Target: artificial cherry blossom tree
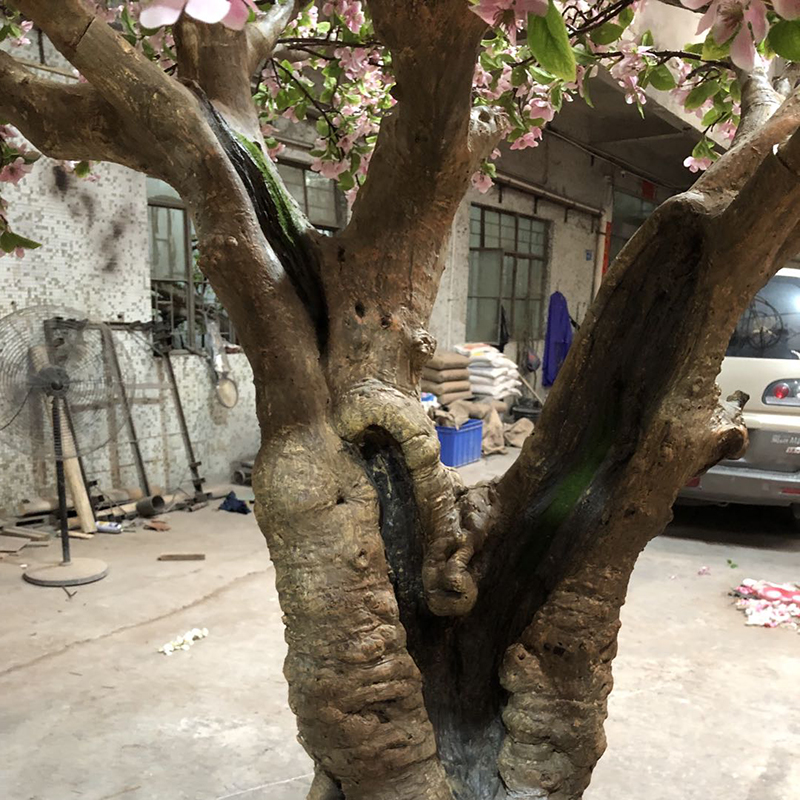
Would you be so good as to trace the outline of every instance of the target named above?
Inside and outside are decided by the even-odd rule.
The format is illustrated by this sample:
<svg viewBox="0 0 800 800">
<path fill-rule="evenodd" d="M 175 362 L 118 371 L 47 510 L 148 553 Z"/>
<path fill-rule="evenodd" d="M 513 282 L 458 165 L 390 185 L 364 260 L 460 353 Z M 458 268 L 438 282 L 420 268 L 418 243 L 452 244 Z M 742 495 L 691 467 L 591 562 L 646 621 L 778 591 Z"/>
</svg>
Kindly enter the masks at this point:
<svg viewBox="0 0 800 800">
<path fill-rule="evenodd" d="M 697 14 L 703 41 L 678 52 L 660 50 L 656 36 L 635 26 L 638 3 L 535 0 L 332 0 L 308 5 L 287 0 L 159 0 L 102 7 L 86 0 L 4 0 L 0 39 L 20 43 L 34 23 L 82 76 L 72 85 L 45 79 L 8 52 L 0 52 L 0 123 L 0 180 L 16 184 L 41 152 L 85 174 L 94 160 L 115 162 L 167 181 L 184 197 L 197 230 L 201 267 L 231 316 L 253 369 L 262 444 L 253 478 L 258 519 L 274 562 L 288 645 L 285 671 L 303 745 L 316 763 L 313 800 L 495 800 L 526 797 L 577 800 L 605 746 L 603 728 L 622 603 L 638 552 L 665 527 L 676 492 L 691 476 L 741 451 L 747 440 L 738 412 L 744 396 L 720 405 L 714 379 L 735 321 L 759 287 L 800 247 L 800 104 L 790 62 L 800 60 L 800 0 L 684 0 Z M 417 398 L 420 372 L 436 345 L 426 330 L 456 209 L 469 185 L 490 186 L 495 148 L 505 138 L 516 149 L 534 146 L 564 102 L 591 102 L 591 82 L 599 69 L 608 69 L 633 105 L 645 105 L 647 87 L 676 93 L 710 133 L 685 162 L 693 170 L 707 169 L 690 190 L 665 202 L 623 248 L 588 312 L 534 432 L 511 471 L 493 483 L 468 490 L 439 460 L 438 440 Z M 288 195 L 271 159 L 281 147 L 272 134 L 280 117 L 316 125 L 315 169 L 338 180 L 353 205 L 349 223 L 330 238 L 317 232 Z M 0 249 L 24 254 L 36 231 L 14 231 L 1 216 Z"/>
</svg>

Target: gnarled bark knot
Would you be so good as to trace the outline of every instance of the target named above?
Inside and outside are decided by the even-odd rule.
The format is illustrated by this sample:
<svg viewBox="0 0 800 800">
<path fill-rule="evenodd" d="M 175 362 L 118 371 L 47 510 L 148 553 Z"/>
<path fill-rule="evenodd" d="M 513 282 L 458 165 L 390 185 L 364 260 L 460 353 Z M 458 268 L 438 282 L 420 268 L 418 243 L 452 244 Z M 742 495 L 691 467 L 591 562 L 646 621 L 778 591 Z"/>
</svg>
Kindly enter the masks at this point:
<svg viewBox="0 0 800 800">
<path fill-rule="evenodd" d="M 354 386 L 338 399 L 334 412 L 334 424 L 338 434 L 347 442 L 361 443 L 372 429 L 387 432 L 399 446 L 413 483 L 424 535 L 422 579 L 426 602 L 432 612 L 440 616 L 457 616 L 467 614 L 472 608 L 477 597 L 476 581 L 469 569 L 470 560 L 482 544 L 485 533 L 484 519 L 478 505 L 468 502 L 467 491 L 456 471 L 442 465 L 439 458 L 440 446 L 433 424 L 415 395 L 405 393 L 376 379 L 367 379 Z"/>
<path fill-rule="evenodd" d="M 726 459 L 738 459 L 745 453 L 749 442 L 747 429 L 742 415 L 742 411 L 750 396 L 741 391 L 736 391 L 724 401 L 720 401 L 714 410 L 706 439 L 705 447 L 701 451 L 703 460 L 696 474 L 702 474 L 720 461 Z"/>
</svg>

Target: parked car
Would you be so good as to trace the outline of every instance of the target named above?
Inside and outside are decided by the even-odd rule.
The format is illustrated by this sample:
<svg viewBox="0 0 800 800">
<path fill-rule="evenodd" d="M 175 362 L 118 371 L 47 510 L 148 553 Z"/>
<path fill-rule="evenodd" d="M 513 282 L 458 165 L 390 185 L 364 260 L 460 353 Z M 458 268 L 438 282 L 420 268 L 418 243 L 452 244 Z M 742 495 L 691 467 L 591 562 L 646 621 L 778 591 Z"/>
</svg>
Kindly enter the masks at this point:
<svg viewBox="0 0 800 800">
<path fill-rule="evenodd" d="M 782 268 L 759 293 L 740 319 L 732 337 L 717 380 L 724 398 L 739 388 L 751 396 L 743 411 L 749 434 L 749 447 L 741 459 L 724 461 L 687 485 L 681 492 L 678 500 L 718 504 L 739 503 L 790 507 L 796 524 L 800 527 L 800 268 Z"/>
</svg>

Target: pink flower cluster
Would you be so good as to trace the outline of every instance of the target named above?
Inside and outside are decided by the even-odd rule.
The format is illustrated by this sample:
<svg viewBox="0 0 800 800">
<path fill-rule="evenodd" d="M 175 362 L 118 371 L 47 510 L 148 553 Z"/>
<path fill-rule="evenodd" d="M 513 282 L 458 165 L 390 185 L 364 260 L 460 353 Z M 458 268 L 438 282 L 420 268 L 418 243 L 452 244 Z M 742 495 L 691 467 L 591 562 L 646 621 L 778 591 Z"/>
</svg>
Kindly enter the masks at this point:
<svg viewBox="0 0 800 800">
<path fill-rule="evenodd" d="M 697 158 L 693 156 L 689 156 L 683 161 L 683 165 L 689 169 L 693 173 L 704 171 L 710 167 L 713 162 L 711 158 L 705 157 Z"/>
<path fill-rule="evenodd" d="M 682 4 L 695 11 L 708 6 L 698 25 L 697 34 L 710 30 L 714 42 L 721 46 L 730 42 L 731 59 L 736 66 L 742 69 L 749 70 L 753 68 L 757 56 L 756 45 L 766 38 L 769 28 L 767 9 L 762 0 L 713 0 L 709 5 L 708 0 L 681 0 Z M 774 5 L 778 13 L 791 19 L 800 15 L 800 0 L 775 0 Z"/>
<path fill-rule="evenodd" d="M 6 182 L 17 185 L 21 179 L 33 169 L 33 164 L 27 163 L 23 157 L 19 156 L 12 161 L 8 163 L 0 169 L 0 182 Z"/>
<path fill-rule="evenodd" d="M 544 17 L 547 13 L 549 5 L 548 0 L 479 0 L 478 5 L 471 5 L 471 10 L 484 20 L 490 27 L 502 27 L 505 31 L 512 44 L 516 44 L 516 38 L 517 30 L 523 26 L 529 13 Z"/>
<path fill-rule="evenodd" d="M 341 17 L 350 31 L 354 33 L 358 33 L 365 22 L 361 0 L 329 0 L 322 6 L 322 14 L 328 17 L 332 17 L 334 13 Z"/>
<path fill-rule="evenodd" d="M 25 35 L 31 31 L 33 24 L 31 21 L 20 21 L 19 26 L 23 34 L 15 39 L 11 39 L 12 46 L 19 47 L 29 45 L 32 41 Z"/>
<path fill-rule="evenodd" d="M 621 42 L 618 46 L 618 50 L 624 54 L 620 60 L 614 63 L 610 69 L 611 74 L 625 91 L 625 97 L 628 104 L 638 103 L 640 105 L 645 105 L 647 99 L 644 91 L 638 83 L 638 75 L 645 67 L 647 62 L 644 57 L 652 48 L 631 42 Z"/>
<path fill-rule="evenodd" d="M 237 30 L 243 29 L 251 11 L 258 11 L 255 0 L 153 0 L 140 11 L 140 24 L 145 28 L 151 29 L 174 24 L 184 11 L 193 18 L 206 23 L 215 23 L 220 22 L 227 27 Z"/>
</svg>

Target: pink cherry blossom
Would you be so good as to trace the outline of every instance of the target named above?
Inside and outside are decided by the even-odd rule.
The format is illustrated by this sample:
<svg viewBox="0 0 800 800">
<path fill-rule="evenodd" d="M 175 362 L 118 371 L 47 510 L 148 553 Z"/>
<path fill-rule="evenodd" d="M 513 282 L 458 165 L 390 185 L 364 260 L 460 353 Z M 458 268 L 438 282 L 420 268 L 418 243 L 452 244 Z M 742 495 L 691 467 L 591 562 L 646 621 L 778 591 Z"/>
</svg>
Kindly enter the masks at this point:
<svg viewBox="0 0 800 800">
<path fill-rule="evenodd" d="M 530 147 L 534 147 L 538 146 L 539 141 L 542 137 L 542 132 L 541 128 L 534 128 L 517 139 L 510 145 L 510 150 L 521 150 Z"/>
<path fill-rule="evenodd" d="M 712 163 L 712 159 L 706 157 L 700 158 L 695 158 L 694 156 L 690 156 L 685 159 L 683 163 L 691 172 L 696 173 L 708 169 Z M 705 573 L 701 571 L 697 574 L 708 574 L 708 567 L 703 567 L 702 570 L 707 570 Z"/>
<path fill-rule="evenodd" d="M 340 162 L 323 161 L 318 157 L 311 162 L 311 169 L 318 172 L 324 177 L 335 180 L 350 167 L 350 163 L 349 159 L 345 159 Z"/>
<path fill-rule="evenodd" d="M 20 47 L 28 45 L 32 42 L 25 34 L 29 33 L 33 27 L 33 23 L 30 21 L 21 21 L 18 26 L 23 34 L 16 38 L 11 40 L 12 47 Z"/>
<path fill-rule="evenodd" d="M 183 11 L 193 18 L 206 23 L 214 23 L 221 22 L 229 28 L 240 30 L 244 27 L 251 9 L 257 11 L 255 0 L 154 0 L 140 12 L 140 24 L 146 28 L 156 28 L 175 23 Z"/>
<path fill-rule="evenodd" d="M 338 58 L 343 69 L 348 78 L 353 79 L 358 79 L 364 77 L 368 71 L 378 68 L 370 63 L 368 59 L 370 54 L 366 48 L 340 48 L 334 51 L 334 55 Z"/>
<path fill-rule="evenodd" d="M 778 15 L 787 20 L 792 20 L 800 18 L 800 0 L 773 0 L 773 6 Z"/>
<path fill-rule="evenodd" d="M 334 0 L 323 4 L 322 13 L 326 16 L 331 17 L 335 13 L 339 15 L 344 21 L 350 31 L 358 34 L 365 21 L 361 0 Z"/>
<path fill-rule="evenodd" d="M 542 17 L 546 15 L 549 7 L 548 0 L 479 0 L 478 5 L 471 5 L 471 10 L 492 27 L 502 27 L 506 32 L 512 44 L 516 44 L 516 35 L 518 28 L 523 26 L 529 13 Z"/>
<path fill-rule="evenodd" d="M 531 119 L 541 119 L 547 122 L 552 120 L 555 115 L 555 109 L 548 97 L 537 96 L 532 99 L 524 109 Z"/>
<path fill-rule="evenodd" d="M 765 38 L 769 29 L 766 7 L 761 0 L 712 0 L 698 24 L 697 34 L 710 29 L 712 37 L 717 44 L 723 44 L 731 40 L 731 59 L 736 66 L 745 70 L 751 70 L 755 64 L 756 54 L 755 45 Z M 684 6 L 697 10 L 707 4 L 698 0 L 681 0 Z M 800 0 L 792 0 L 799 5 Z"/>
<path fill-rule="evenodd" d="M 34 164 L 27 164 L 22 157 L 18 157 L 13 161 L 7 164 L 0 170 L 0 182 L 9 182 L 16 186 L 24 176 L 32 170 Z"/>
<path fill-rule="evenodd" d="M 493 187 L 493 179 L 487 174 L 485 172 L 479 171 L 472 176 L 472 185 L 482 194 L 486 193 Z"/>
</svg>

